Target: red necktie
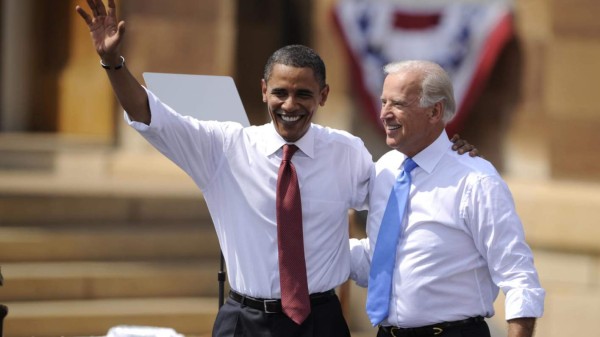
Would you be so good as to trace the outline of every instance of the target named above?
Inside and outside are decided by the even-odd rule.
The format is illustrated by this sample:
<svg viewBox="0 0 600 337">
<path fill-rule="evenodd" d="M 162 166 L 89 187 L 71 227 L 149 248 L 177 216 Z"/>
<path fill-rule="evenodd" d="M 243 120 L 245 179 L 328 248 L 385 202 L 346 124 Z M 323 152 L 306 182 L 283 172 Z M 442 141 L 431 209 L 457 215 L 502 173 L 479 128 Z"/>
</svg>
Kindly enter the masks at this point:
<svg viewBox="0 0 600 337">
<path fill-rule="evenodd" d="M 283 158 L 279 170 L 276 199 L 279 265 L 282 308 L 285 314 L 298 324 L 302 323 L 310 313 L 310 303 L 308 291 L 303 239 L 301 197 L 295 168 L 290 159 L 299 147 L 286 144 L 283 148 Z"/>
</svg>

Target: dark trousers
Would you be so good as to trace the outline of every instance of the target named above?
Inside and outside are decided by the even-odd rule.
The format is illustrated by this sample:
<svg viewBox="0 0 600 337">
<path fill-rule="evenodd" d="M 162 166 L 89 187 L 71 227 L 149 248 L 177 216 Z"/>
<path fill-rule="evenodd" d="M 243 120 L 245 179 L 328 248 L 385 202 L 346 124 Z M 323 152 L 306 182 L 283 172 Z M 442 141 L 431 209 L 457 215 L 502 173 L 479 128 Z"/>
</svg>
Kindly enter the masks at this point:
<svg viewBox="0 0 600 337">
<path fill-rule="evenodd" d="M 378 329 L 377 337 L 438 337 L 490 337 L 490 331 L 488 326 L 485 321 L 480 321 L 472 324 L 461 326 L 456 326 L 445 328 L 438 334 L 432 333 L 422 334 L 409 332 L 403 333 L 396 333 L 395 336 L 388 331 L 381 328 Z"/>
<path fill-rule="evenodd" d="M 340 302 L 337 296 L 331 296 L 331 300 L 312 306 L 311 313 L 302 325 L 298 325 L 282 313 L 268 313 L 245 306 L 229 298 L 220 309 L 214 324 L 212 335 L 214 337 L 335 337 L 350 337 L 350 332 L 342 313 Z"/>
</svg>

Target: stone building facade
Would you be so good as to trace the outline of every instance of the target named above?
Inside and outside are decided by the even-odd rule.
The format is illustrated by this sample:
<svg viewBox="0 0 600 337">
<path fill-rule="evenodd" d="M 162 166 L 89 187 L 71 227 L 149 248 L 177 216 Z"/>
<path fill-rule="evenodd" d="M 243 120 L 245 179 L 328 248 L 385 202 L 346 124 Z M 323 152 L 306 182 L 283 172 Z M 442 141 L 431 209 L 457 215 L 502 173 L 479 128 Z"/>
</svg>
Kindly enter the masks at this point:
<svg viewBox="0 0 600 337">
<path fill-rule="evenodd" d="M 482 154 L 496 165 L 508 182 L 525 226 L 527 238 L 534 251 L 542 282 L 548 293 L 545 316 L 538 323 L 537 336 L 553 337 L 567 334 L 592 335 L 600 306 L 600 159 L 597 149 L 600 145 L 600 109 L 594 102 L 599 88 L 595 81 L 600 75 L 600 21 L 594 17 L 600 10 L 600 2 L 593 0 L 520 0 L 514 2 L 515 36 L 500 57 L 490 80 L 476 104 L 462 136 L 477 146 Z M 375 158 L 386 151 L 382 135 L 358 110 L 342 42 L 331 20 L 331 8 L 336 1 L 266 0 L 174 0 L 167 3 L 159 0 L 123 0 L 117 3 L 121 14 L 128 24 L 123 54 L 132 73 L 141 81 L 143 71 L 224 75 L 233 76 L 252 123 L 264 123 L 268 117 L 260 98 L 262 67 L 268 55 L 279 46 L 289 43 L 303 43 L 314 47 L 326 61 L 331 92 L 327 105 L 314 117 L 318 123 L 347 130 L 362 137 Z M 31 147 L 37 147 L 35 137 L 66 137 L 108 148 L 110 154 L 82 165 L 100 165 L 91 170 L 101 176 L 149 171 L 141 160 L 152 161 L 154 171 L 170 174 L 175 169 L 123 124 L 120 110 L 90 42 L 86 27 L 74 11 L 75 5 L 87 6 L 84 0 L 2 0 L 0 54 L 1 70 L 0 150 L 5 150 L 29 135 Z M 368 324 L 362 312 L 363 290 L 350 287 L 349 316 L 354 330 L 368 330 Z M 0 158 L 0 168 L 28 169 L 29 161 L 13 161 Z M 497 314 L 492 323 L 499 336 L 505 327 L 500 297 Z M 65 163 L 44 168 L 55 171 L 71 165 Z M 353 231 L 359 236 L 362 230 L 359 224 Z"/>
</svg>

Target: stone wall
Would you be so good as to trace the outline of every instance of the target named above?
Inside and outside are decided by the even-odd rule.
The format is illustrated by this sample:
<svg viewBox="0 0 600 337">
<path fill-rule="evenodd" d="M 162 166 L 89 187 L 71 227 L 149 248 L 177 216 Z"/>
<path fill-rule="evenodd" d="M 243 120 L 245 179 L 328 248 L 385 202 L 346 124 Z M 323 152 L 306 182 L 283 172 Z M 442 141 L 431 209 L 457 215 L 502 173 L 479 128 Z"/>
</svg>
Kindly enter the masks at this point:
<svg viewBox="0 0 600 337">
<path fill-rule="evenodd" d="M 545 316 L 538 322 L 538 336 L 551 337 L 567 334 L 594 335 L 594 324 L 600 308 L 600 245 L 596 242 L 600 235 L 600 158 L 597 154 L 600 143 L 600 112 L 594 101 L 598 86 L 595 82 L 600 76 L 600 21 L 595 18 L 600 9 L 598 0 L 520 0 L 514 2 L 516 36 L 508 56 L 499 62 L 498 74 L 486 88 L 464 136 L 499 168 L 512 190 L 525 227 L 527 238 L 533 249 L 543 286 L 548 290 Z M 128 0 L 118 2 L 128 27 L 124 52 L 130 69 L 139 80 L 143 71 L 174 72 L 232 75 L 244 69 L 235 69 L 236 61 L 236 0 L 192 1 Z M 55 79 L 58 90 L 56 104 L 58 132 L 114 137 L 119 143 L 116 168 L 138 174 L 150 169 L 134 159 L 142 154 L 163 159 L 137 135 L 122 125 L 122 116 L 92 48 L 86 31 L 73 9 L 75 3 L 87 8 L 85 1 L 66 0 L 70 5 L 67 62 L 54 71 L 60 74 Z M 312 43 L 327 63 L 331 93 L 327 104 L 315 117 L 317 122 L 350 131 L 362 137 L 376 159 L 386 150 L 382 136 L 363 115 L 356 112 L 358 102 L 354 101 L 343 46 L 331 20 L 330 11 L 335 0 L 312 1 Z M 486 107 L 510 98 L 510 88 L 503 82 L 517 83 L 520 88 L 518 98 L 512 105 L 509 118 L 499 119 L 498 115 L 485 115 Z M 368 327 L 363 311 L 363 290 L 352 288 L 351 324 L 355 330 Z M 504 327 L 502 297 L 498 301 L 498 313 L 492 321 L 497 336 L 502 336 Z M 258 83 L 250 83 L 239 91 L 259 94 Z M 39 14 L 45 12 L 42 7 L 36 7 Z"/>
</svg>

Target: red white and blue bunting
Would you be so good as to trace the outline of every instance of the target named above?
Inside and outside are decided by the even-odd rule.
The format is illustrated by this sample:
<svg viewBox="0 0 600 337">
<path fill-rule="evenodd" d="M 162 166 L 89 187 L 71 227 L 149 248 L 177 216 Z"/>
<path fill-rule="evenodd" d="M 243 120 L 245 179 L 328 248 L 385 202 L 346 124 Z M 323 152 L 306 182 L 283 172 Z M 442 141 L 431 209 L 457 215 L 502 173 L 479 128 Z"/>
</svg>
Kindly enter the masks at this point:
<svg viewBox="0 0 600 337">
<path fill-rule="evenodd" d="M 333 11 L 334 20 L 342 37 L 351 61 L 352 75 L 364 104 L 364 110 L 375 123 L 381 125 L 379 118 L 380 97 L 384 75 L 382 71 L 384 65 L 390 62 L 413 59 L 424 59 L 439 63 L 449 74 L 453 82 L 457 107 L 457 114 L 447 127 L 449 135 L 460 131 L 474 102 L 483 89 L 501 51 L 513 33 L 511 9 L 506 3 L 498 2 L 464 3 L 460 2 L 438 5 L 422 5 L 420 1 L 414 1 L 415 5 L 389 0 L 339 0 Z"/>
</svg>

